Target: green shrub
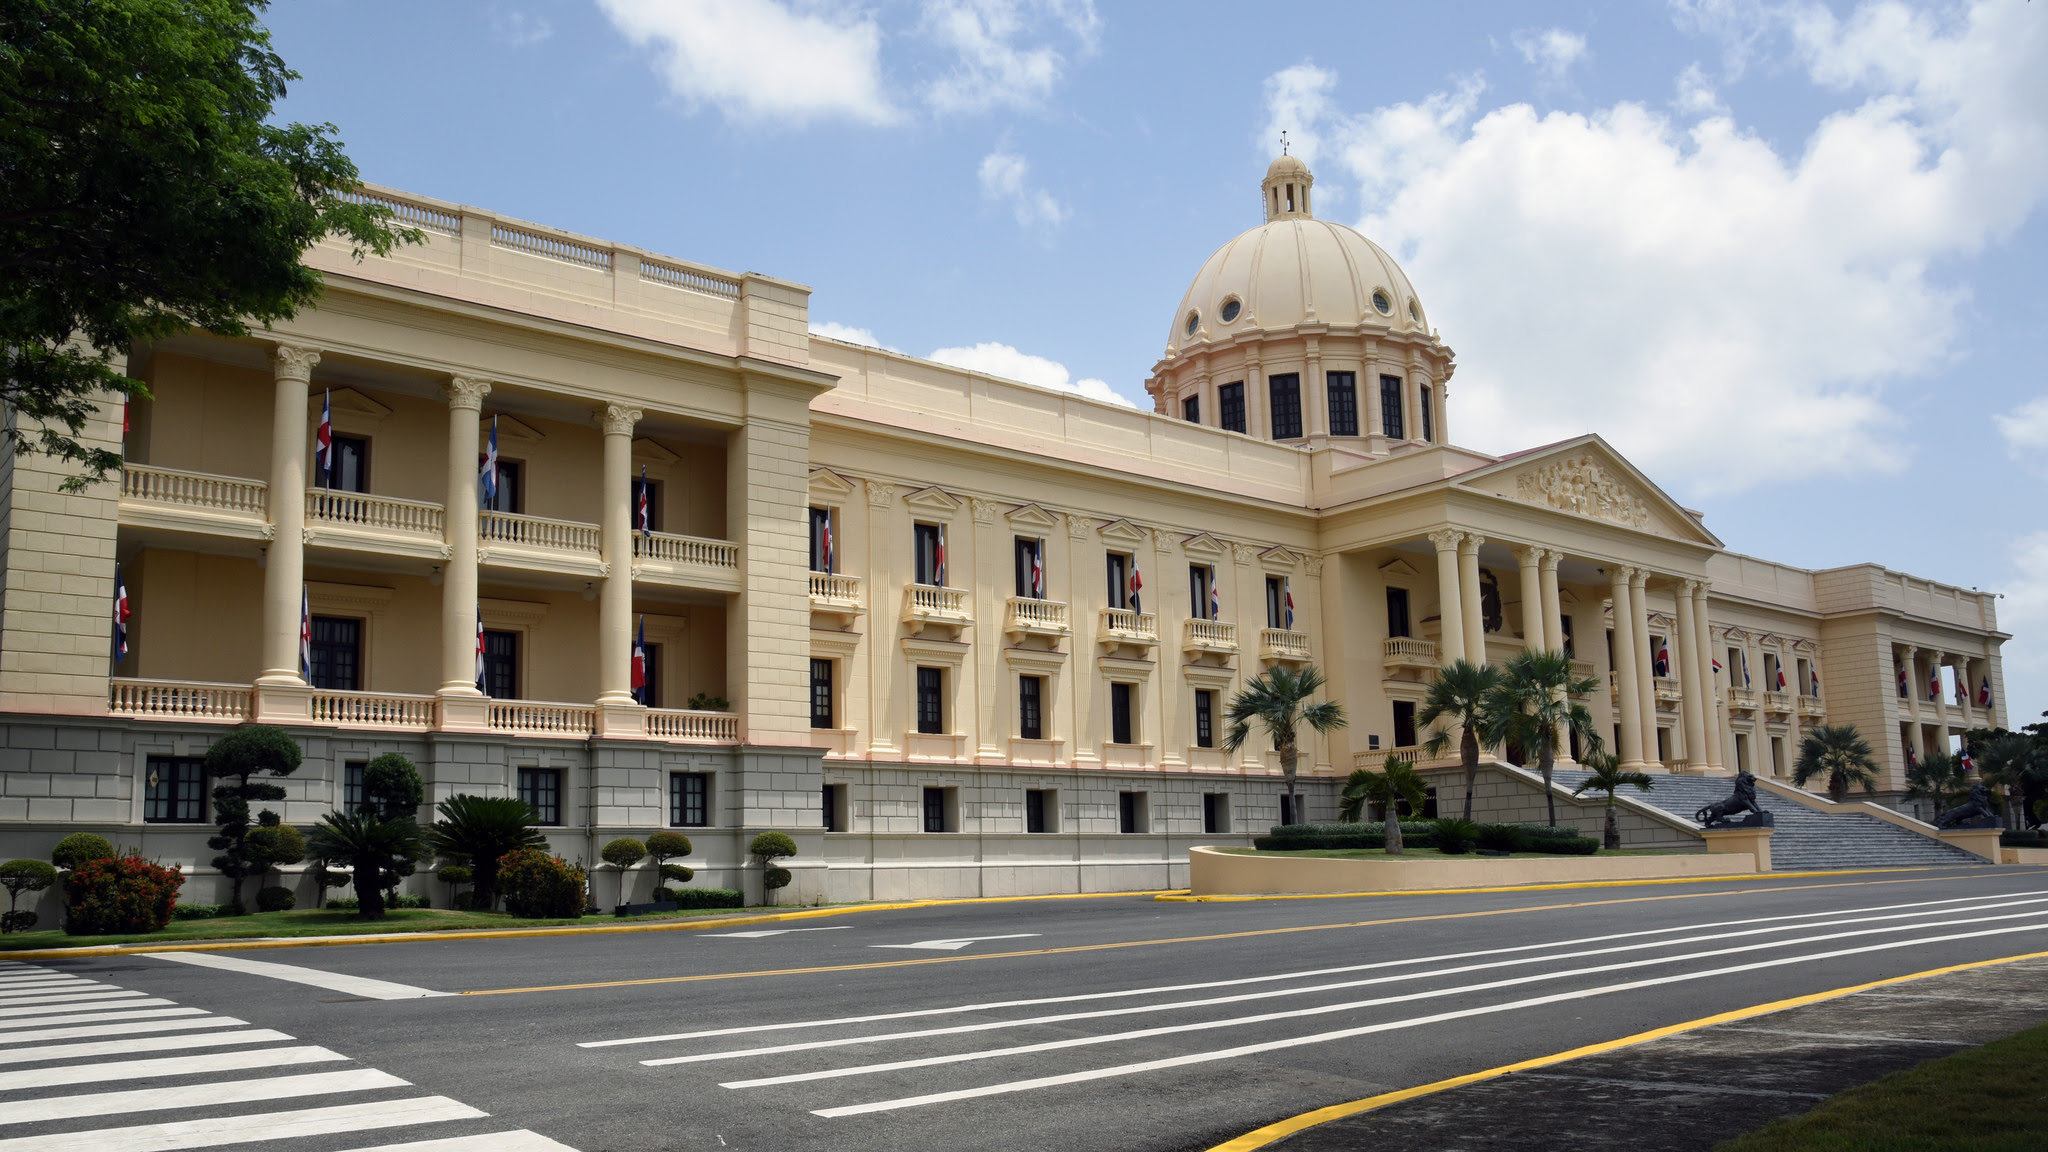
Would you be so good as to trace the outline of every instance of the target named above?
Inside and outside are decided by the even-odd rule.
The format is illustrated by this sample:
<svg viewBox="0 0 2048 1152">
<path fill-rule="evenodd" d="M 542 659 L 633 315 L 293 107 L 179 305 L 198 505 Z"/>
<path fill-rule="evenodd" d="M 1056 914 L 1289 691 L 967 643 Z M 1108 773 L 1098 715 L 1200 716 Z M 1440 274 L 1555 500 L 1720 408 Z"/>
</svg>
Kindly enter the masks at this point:
<svg viewBox="0 0 2048 1152">
<path fill-rule="evenodd" d="M 465 891 L 456 893 L 451 899 L 451 907 L 456 910 L 467 911 L 477 910 L 477 899 L 474 892 Z"/>
<path fill-rule="evenodd" d="M 656 887 L 650 897 L 651 902 L 658 903 L 675 901 L 677 890 L 665 887 Z"/>
<path fill-rule="evenodd" d="M 797 855 L 797 849 L 793 840 L 786 834 L 778 831 L 765 831 L 756 835 L 749 844 L 748 852 L 760 860 L 763 868 L 763 880 L 764 892 L 769 902 L 773 902 L 773 893 L 790 883 L 791 875 L 788 870 L 775 865 L 776 859 Z"/>
<path fill-rule="evenodd" d="M 582 916 L 587 905 L 585 870 L 537 848 L 524 848 L 505 854 L 498 862 L 498 882 L 508 911 L 517 916 L 535 918 L 570 918 Z"/>
<path fill-rule="evenodd" d="M 764 872 L 763 877 L 764 889 L 770 891 L 778 890 L 786 886 L 791 882 L 792 876 L 789 870 L 776 866 L 769 866 Z"/>
<path fill-rule="evenodd" d="M 85 860 L 65 877 L 64 888 L 67 905 L 65 932 L 74 935 L 145 933 L 159 930 L 170 922 L 177 894 L 184 882 L 183 874 L 132 853 L 127 856 Z"/>
<path fill-rule="evenodd" d="M 1470 852 L 1477 843 L 1480 827 L 1476 822 L 1455 818 L 1440 818 L 1433 823 L 1432 838 L 1436 847 L 1445 854 L 1460 855 Z"/>
<path fill-rule="evenodd" d="M 220 904 L 189 904 L 179 903 L 173 908 L 172 919 L 179 921 L 199 920 L 219 917 L 224 906 Z"/>
<path fill-rule="evenodd" d="M 431 907 L 428 897 L 421 894 L 402 894 L 386 900 L 386 909 L 422 909 Z M 358 911 L 360 907 L 359 899 L 355 897 L 329 899 L 324 906 L 327 911 Z"/>
<path fill-rule="evenodd" d="M 2002 847 L 2023 848 L 2048 848 L 2048 829 L 2034 829 L 2030 830 L 2009 830 L 2002 832 L 2000 842 Z"/>
<path fill-rule="evenodd" d="M 646 857 L 648 853 L 647 845 L 635 838 L 629 837 L 619 837 L 605 844 L 600 853 L 602 860 L 622 870 L 630 868 Z"/>
<path fill-rule="evenodd" d="M 662 879 L 676 882 L 680 884 L 690 882 L 695 876 L 694 870 L 684 865 L 663 864 L 660 869 Z"/>
<path fill-rule="evenodd" d="M 729 711 L 731 706 L 728 700 L 721 696 L 715 696 L 700 692 L 691 697 L 685 706 L 690 710 L 703 711 Z"/>
<path fill-rule="evenodd" d="M 291 888 L 280 886 L 269 886 L 259 890 L 256 901 L 258 909 L 263 912 L 280 912 L 292 910 L 296 905 L 296 897 Z"/>
<path fill-rule="evenodd" d="M 67 836 L 58 843 L 53 850 L 51 859 L 56 867 L 62 869 L 74 869 L 86 861 L 114 858 L 116 854 L 113 845 L 104 837 L 91 833 L 80 832 Z"/>
<path fill-rule="evenodd" d="M 0 933 L 23 931 L 33 927 L 38 918 L 34 912 L 16 908 L 19 897 L 24 893 L 45 891 L 55 883 L 58 875 L 55 867 L 43 861 L 30 859 L 16 859 L 0 865 L 0 887 L 4 887 L 9 895 L 9 909 L 0 919 Z"/>
<path fill-rule="evenodd" d="M 1593 855 L 1599 850 L 1600 842 L 1597 838 L 1585 837 L 1576 828 L 1532 825 L 1521 825 L 1519 829 L 1517 851 L 1570 855 Z"/>
<path fill-rule="evenodd" d="M 212 811 L 220 834 L 208 839 L 208 846 L 222 854 L 210 861 L 231 883 L 230 913 L 240 914 L 242 883 L 247 877 L 262 877 L 273 865 L 262 847 L 250 844 L 252 828 L 280 826 L 279 815 L 266 809 L 252 813 L 253 803 L 284 800 L 287 793 L 274 783 L 250 779 L 264 773 L 280 778 L 294 773 L 302 763 L 301 749 L 284 729 L 269 725 L 249 724 L 235 728 L 213 743 L 205 753 L 205 773 L 217 783 L 212 792 Z"/>
<path fill-rule="evenodd" d="M 1481 823 L 1475 826 L 1475 839 L 1478 847 L 1489 851 L 1510 852 L 1517 850 L 1517 846 L 1520 842 L 1520 827 L 1513 824 Z"/>
<path fill-rule="evenodd" d="M 1329 824 L 1298 824 L 1273 827 L 1270 835 L 1254 838 L 1254 848 L 1264 851 L 1379 849 L 1384 847 L 1385 826 L 1380 823 L 1333 823 Z M 1408 826 L 1404 824 L 1404 835 L 1409 835 Z"/>
<path fill-rule="evenodd" d="M 424 782 L 415 765 L 406 757 L 397 753 L 384 753 L 365 764 L 363 779 L 363 802 L 385 820 L 399 817 L 416 818 L 418 810 L 424 799 Z"/>
<path fill-rule="evenodd" d="M 743 894 L 733 889 L 714 888 L 692 889 L 677 890 L 674 897 L 679 909 L 743 908 Z"/>
<path fill-rule="evenodd" d="M 36 913 L 29 911 L 9 911 L 0 915 L 0 933 L 26 932 L 34 928 L 39 919 Z"/>
<path fill-rule="evenodd" d="M 460 886 L 470 883 L 473 879 L 473 871 L 469 866 L 458 864 L 445 864 L 436 869 L 435 874 L 436 878 L 452 886 Z"/>
<path fill-rule="evenodd" d="M 688 837 L 676 832 L 664 830 L 650 834 L 644 843 L 648 853 L 660 860 L 687 856 L 692 854 L 693 846 Z"/>
</svg>

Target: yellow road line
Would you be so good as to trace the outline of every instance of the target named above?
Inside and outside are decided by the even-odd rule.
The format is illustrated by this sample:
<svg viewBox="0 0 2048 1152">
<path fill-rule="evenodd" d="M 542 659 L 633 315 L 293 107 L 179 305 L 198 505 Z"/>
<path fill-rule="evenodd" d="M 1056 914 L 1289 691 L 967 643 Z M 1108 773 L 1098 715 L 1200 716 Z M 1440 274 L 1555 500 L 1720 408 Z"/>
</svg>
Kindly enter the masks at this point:
<svg viewBox="0 0 2048 1152">
<path fill-rule="evenodd" d="M 1211 1148 L 1207 1152 L 1250 1152 L 1267 1147 L 1308 1128 L 1410 1100 L 1514 1073 L 1584 1058 L 1715 1025 L 1734 1022 L 1885 987 L 1941 975 L 2033 959 L 2048 958 L 2048 952 L 2035 952 L 1989 960 L 1952 965 L 1747 1007 L 1552 1054 L 1311 1111 L 1263 1127 Z"/>
<path fill-rule="evenodd" d="M 1876 874 L 1882 873 L 1930 871 L 1927 867 L 1914 868 L 1883 868 L 1737 874 L 1717 876 L 1588 881 L 1469 888 L 1368 891 L 1336 893 L 1252 894 L 1197 895 L 1175 892 L 1157 894 L 1152 898 L 1159 902 L 1216 903 L 1280 900 L 1340 899 L 1395 896 L 1440 895 L 1536 891 L 1742 881 L 1750 880 Z"/>
<path fill-rule="evenodd" d="M 1533 913 L 1612 905 L 1831 888 L 1930 882 L 1938 877 L 1901 880 L 1857 881 L 1840 884 L 1817 884 L 1597 900 L 1537 906 L 1409 916 L 1324 924 L 1292 926 L 1183 937 L 1110 942 L 1075 946 L 795 968 L 725 972 L 464 991 L 460 995 L 471 996 L 556 992 L 776 976 L 818 974 L 1044 956 L 1150 946 L 1207 942 L 1306 932 Z"/>
</svg>

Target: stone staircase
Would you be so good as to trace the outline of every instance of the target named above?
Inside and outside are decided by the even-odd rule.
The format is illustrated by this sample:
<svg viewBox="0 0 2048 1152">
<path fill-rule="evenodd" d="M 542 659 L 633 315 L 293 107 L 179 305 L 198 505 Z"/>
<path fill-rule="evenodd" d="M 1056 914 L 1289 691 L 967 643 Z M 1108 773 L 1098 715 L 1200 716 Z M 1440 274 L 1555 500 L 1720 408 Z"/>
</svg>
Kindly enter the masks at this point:
<svg viewBox="0 0 2048 1152">
<path fill-rule="evenodd" d="M 1775 819 L 1770 849 L 1773 871 L 1801 871 L 1867 867 L 1987 864 L 1983 858 L 1941 840 L 1860 812 L 1825 813 L 1759 787 L 1758 802 Z M 1653 774 L 1654 788 L 1646 793 L 1628 789 L 1621 794 L 1626 798 L 1664 811 L 1690 822 L 1699 809 L 1731 795 L 1733 778 Z M 1558 768 L 1553 778 L 1568 790 L 1576 787 L 1591 774 L 1581 769 Z"/>
</svg>

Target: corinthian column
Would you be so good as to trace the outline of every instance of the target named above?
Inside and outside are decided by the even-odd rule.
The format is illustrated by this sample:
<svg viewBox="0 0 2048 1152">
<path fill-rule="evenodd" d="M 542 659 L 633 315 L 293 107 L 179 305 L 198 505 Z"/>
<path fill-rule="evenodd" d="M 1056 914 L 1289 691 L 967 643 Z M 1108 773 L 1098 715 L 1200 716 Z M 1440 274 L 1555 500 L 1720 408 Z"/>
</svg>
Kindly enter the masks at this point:
<svg viewBox="0 0 2048 1152">
<path fill-rule="evenodd" d="M 633 552 L 631 506 L 631 446 L 634 427 L 642 416 L 641 411 L 610 404 L 597 415 L 604 432 L 601 535 L 602 556 L 609 569 L 600 598 L 599 679 L 599 705 L 631 707 L 631 652 L 633 587 L 632 568 Z"/>
<path fill-rule="evenodd" d="M 1525 650 L 1542 650 L 1547 647 L 1544 620 L 1541 569 L 1541 562 L 1546 553 L 1544 549 L 1533 546 L 1515 548 L 1520 574 L 1522 629 Z"/>
<path fill-rule="evenodd" d="M 1458 565 L 1458 547 L 1464 534 L 1454 530 L 1441 530 L 1428 535 L 1436 550 L 1440 606 L 1439 664 L 1446 666 L 1465 657 L 1465 645 Z"/>
<path fill-rule="evenodd" d="M 1699 587 L 1696 581 L 1686 580 L 1681 583 L 1676 594 L 1679 672 L 1681 677 L 1681 721 L 1683 725 L 1687 766 L 1697 772 L 1708 768 L 1707 741 L 1705 733 L 1705 695 L 1711 691 L 1701 676 L 1696 604 L 1694 594 Z"/>
<path fill-rule="evenodd" d="M 1662 763 L 1657 748 L 1656 698 L 1653 653 L 1650 646 L 1649 617 L 1647 601 L 1647 571 L 1637 568 L 1631 575 L 1632 634 L 1637 664 L 1638 699 L 1645 763 L 1661 767 Z"/>
<path fill-rule="evenodd" d="M 274 353 L 273 439 L 267 497 L 273 534 L 267 549 L 263 609 L 263 667 L 257 683 L 278 686 L 304 686 L 300 665 L 300 631 L 304 590 L 303 562 L 308 394 L 311 371 L 321 358 L 318 350 L 280 343 Z"/>
<path fill-rule="evenodd" d="M 1477 551 L 1485 541 L 1483 537 L 1467 533 L 1459 546 L 1460 597 L 1462 604 L 1466 658 L 1475 665 L 1484 666 L 1487 662 L 1483 608 Z"/>
<path fill-rule="evenodd" d="M 1634 570 L 1614 565 L 1611 570 L 1613 676 L 1616 688 L 1622 767 L 1639 771 L 1644 765 L 1642 719 L 1636 661 L 1636 647 L 1632 633 L 1634 614 L 1631 604 L 1631 580 Z"/>
<path fill-rule="evenodd" d="M 438 693 L 444 697 L 478 697 L 475 649 L 478 609 L 479 431 L 481 402 L 491 391 L 491 384 L 481 379 L 454 377 L 441 386 L 449 410 L 445 527 L 449 555 L 442 584 L 442 683 Z"/>
<path fill-rule="evenodd" d="M 1697 582 L 1693 591 L 1697 666 L 1703 689 L 1701 700 L 1705 730 L 1707 767 L 1717 773 L 1724 770 L 1723 748 L 1724 710 L 1717 700 L 1721 680 L 1713 674 L 1713 646 L 1709 612 L 1708 583 Z"/>
<path fill-rule="evenodd" d="M 1564 553 L 1554 550 L 1547 550 L 1542 553 L 1540 591 L 1544 624 L 1544 648 L 1555 651 L 1563 651 L 1566 647 L 1558 577 L 1558 566 L 1564 557 Z"/>
</svg>

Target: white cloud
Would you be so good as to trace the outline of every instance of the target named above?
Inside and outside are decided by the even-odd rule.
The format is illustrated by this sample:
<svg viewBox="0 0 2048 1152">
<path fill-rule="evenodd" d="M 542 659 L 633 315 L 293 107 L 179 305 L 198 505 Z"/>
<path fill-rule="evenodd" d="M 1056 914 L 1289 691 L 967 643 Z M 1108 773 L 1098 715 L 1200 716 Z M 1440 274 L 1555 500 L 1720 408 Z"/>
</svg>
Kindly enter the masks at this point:
<svg viewBox="0 0 2048 1152">
<path fill-rule="evenodd" d="M 2001 718 L 2009 729 L 2037 720 L 2044 705 L 2048 705 L 2048 645 L 2040 641 L 2048 635 L 2048 531 L 2038 531 L 2015 540 L 2011 546 L 2012 572 L 1998 607 L 1998 625 L 2016 638 L 2002 647 L 2007 706 L 2013 715 Z"/>
<path fill-rule="evenodd" d="M 1075 393 L 1087 398 L 1130 407 L 1137 407 L 1133 402 L 1118 394 L 1104 381 L 1094 378 L 1072 379 L 1068 368 L 1055 361 L 1025 353 L 1009 345 L 995 342 L 987 342 L 968 347 L 951 347 L 934 350 L 928 358 L 945 364 L 1058 391 Z"/>
<path fill-rule="evenodd" d="M 538 44 L 550 38 L 554 30 L 551 23 L 545 17 L 519 10 L 506 12 L 494 9 L 491 15 L 491 23 L 494 36 L 516 48 Z"/>
<path fill-rule="evenodd" d="M 636 45 L 655 49 L 660 71 L 670 91 L 692 108 L 709 104 L 735 120 L 802 123 L 814 119 L 847 119 L 876 125 L 895 121 L 899 114 L 884 93 L 880 62 L 881 30 L 870 17 L 827 16 L 808 4 L 800 9 L 782 0 L 697 0 L 683 5 L 659 0 L 597 0 L 610 21 Z"/>
<path fill-rule="evenodd" d="M 1029 164 L 1023 157 L 1002 148 L 984 157 L 979 167 L 979 181 L 984 198 L 1008 207 L 1021 227 L 1050 229 L 1058 227 L 1066 218 L 1067 210 L 1058 200 L 1042 189 L 1032 187 L 1028 182 Z"/>
<path fill-rule="evenodd" d="M 1065 56 L 1045 38 L 1062 32 L 1084 51 L 1093 51 L 1101 23 L 1091 0 L 927 0 L 923 17 L 923 31 L 957 58 L 953 69 L 924 87 L 927 102 L 940 113 L 976 113 L 1000 106 L 1027 107 L 1049 95 L 1065 70 Z"/>
<path fill-rule="evenodd" d="M 1480 113 L 1478 83 L 1353 115 L 1334 107 L 1332 74 L 1303 64 L 1269 82 L 1273 132 L 1285 126 L 1325 155 L 1324 181 L 1350 176 L 1371 207 L 1359 227 L 1397 253 L 1462 364 L 1452 386 L 1460 441 L 1500 451 L 1597 429 L 1659 477 L 1706 492 L 1785 482 L 1805 474 L 1902 467 L 1908 457 L 1883 384 L 1945 362 L 1955 337 L 1958 294 L 1928 277 L 1930 262 L 1974 251 L 2016 229 L 2048 190 L 2048 25 L 2027 7 L 1986 2 L 1941 25 L 1888 1 L 1864 6 L 1839 23 L 1823 10 L 1800 9 L 1796 44 L 1813 82 L 1867 93 L 1860 104 L 1822 119 L 1798 156 L 1787 156 L 1722 114 L 1687 128 L 1632 102 L 1577 116 L 1511 105 Z"/>
<path fill-rule="evenodd" d="M 1540 75 L 1550 82 L 1561 81 L 1573 66 L 1589 55 L 1587 42 L 1584 36 L 1553 27 L 1539 31 L 1519 31 L 1512 35 L 1511 41 L 1529 64 L 1536 68 Z"/>
<path fill-rule="evenodd" d="M 871 329 L 849 326 L 830 321 L 812 321 L 809 326 L 810 334 L 850 343 L 892 351 L 898 350 L 879 341 Z"/>
<path fill-rule="evenodd" d="M 2048 473 L 2048 395 L 2025 403 L 2009 413 L 1995 415 L 1994 420 L 2012 458 L 2034 471 Z"/>
<path fill-rule="evenodd" d="M 1728 108 L 1721 100 L 1712 80 L 1695 61 L 1686 67 L 1677 78 L 1674 105 L 1683 116 L 1725 116 L 1729 114 Z"/>
</svg>

